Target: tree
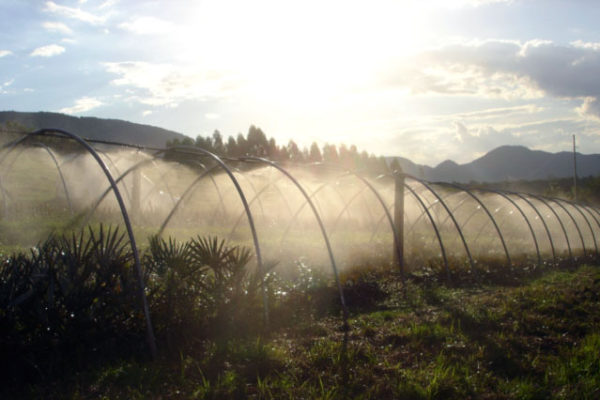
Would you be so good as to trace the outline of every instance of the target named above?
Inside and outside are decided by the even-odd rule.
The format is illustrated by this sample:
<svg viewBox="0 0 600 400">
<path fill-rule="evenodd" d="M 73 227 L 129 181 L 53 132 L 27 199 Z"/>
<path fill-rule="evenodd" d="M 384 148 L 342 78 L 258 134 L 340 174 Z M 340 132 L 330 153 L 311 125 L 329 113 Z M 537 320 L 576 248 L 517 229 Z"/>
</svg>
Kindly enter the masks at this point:
<svg viewBox="0 0 600 400">
<path fill-rule="evenodd" d="M 267 151 L 267 155 L 269 159 L 274 160 L 278 160 L 279 158 L 279 149 L 274 138 L 270 138 L 268 142 Z"/>
<path fill-rule="evenodd" d="M 195 140 L 195 146 L 204 149 L 208 151 L 212 151 L 212 141 L 210 137 L 204 137 L 200 135 L 198 135 Z"/>
<path fill-rule="evenodd" d="M 319 147 L 316 142 L 313 142 L 310 147 L 309 156 L 308 160 L 311 162 L 322 162 L 323 158 Z"/>
<path fill-rule="evenodd" d="M 239 157 L 239 152 L 237 144 L 235 139 L 233 136 L 229 136 L 228 139 L 226 146 L 226 155 L 232 157 Z"/>
<path fill-rule="evenodd" d="M 339 146 L 339 163 L 346 169 L 348 169 L 353 170 L 355 167 L 354 160 L 353 160 L 350 152 L 344 143 Z"/>
<path fill-rule="evenodd" d="M 248 154 L 249 152 L 248 144 L 246 140 L 243 135 L 240 132 L 237 137 L 237 144 L 238 156 L 244 156 Z"/>
<path fill-rule="evenodd" d="M 266 136 L 261 129 L 251 125 L 248 132 L 247 137 L 248 150 L 250 154 L 255 155 L 261 157 L 267 156 L 268 142 Z"/>
<path fill-rule="evenodd" d="M 289 155 L 289 159 L 294 162 L 303 162 L 304 158 L 302 153 L 295 142 L 291 139 L 288 144 L 287 148 Z"/>
<path fill-rule="evenodd" d="M 225 148 L 223 142 L 223 140 L 221 134 L 218 130 L 213 131 L 212 140 L 212 147 L 215 153 L 222 155 L 225 153 Z"/>
<path fill-rule="evenodd" d="M 338 164 L 339 160 L 337 149 L 335 145 L 325 144 L 323 147 L 323 161 L 327 163 Z"/>
</svg>

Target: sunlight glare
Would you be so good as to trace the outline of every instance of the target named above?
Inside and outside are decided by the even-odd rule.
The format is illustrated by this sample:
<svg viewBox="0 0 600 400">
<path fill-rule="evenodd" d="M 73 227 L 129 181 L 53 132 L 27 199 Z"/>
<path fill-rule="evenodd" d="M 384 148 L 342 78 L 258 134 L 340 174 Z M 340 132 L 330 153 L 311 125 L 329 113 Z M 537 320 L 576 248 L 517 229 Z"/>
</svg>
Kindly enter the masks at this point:
<svg viewBox="0 0 600 400">
<path fill-rule="evenodd" d="M 177 41 L 180 51 L 184 51 L 196 66 L 234 74 L 241 79 L 243 90 L 248 96 L 259 101 L 285 103 L 298 106 L 318 106 L 320 101 L 330 101 L 365 87 L 374 81 L 376 72 L 394 57 L 407 56 L 421 47 L 429 29 L 423 8 L 416 2 L 404 2 L 382 1 L 365 3 L 336 1 L 332 2 L 310 1 L 292 4 L 271 0 L 261 0 L 254 2 L 240 2 L 226 1 L 199 4 L 196 10 L 188 15 Z"/>
</svg>

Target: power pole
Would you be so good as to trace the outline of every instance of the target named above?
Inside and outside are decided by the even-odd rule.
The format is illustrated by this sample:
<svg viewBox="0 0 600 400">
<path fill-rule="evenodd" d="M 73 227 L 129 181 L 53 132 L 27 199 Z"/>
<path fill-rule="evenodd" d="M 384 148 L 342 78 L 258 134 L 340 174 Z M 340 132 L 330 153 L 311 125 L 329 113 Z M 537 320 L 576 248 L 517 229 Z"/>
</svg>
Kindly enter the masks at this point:
<svg viewBox="0 0 600 400">
<path fill-rule="evenodd" d="M 574 200 L 577 201 L 577 173 L 576 152 L 576 138 L 574 134 L 573 137 L 573 171 L 574 191 Z"/>
</svg>

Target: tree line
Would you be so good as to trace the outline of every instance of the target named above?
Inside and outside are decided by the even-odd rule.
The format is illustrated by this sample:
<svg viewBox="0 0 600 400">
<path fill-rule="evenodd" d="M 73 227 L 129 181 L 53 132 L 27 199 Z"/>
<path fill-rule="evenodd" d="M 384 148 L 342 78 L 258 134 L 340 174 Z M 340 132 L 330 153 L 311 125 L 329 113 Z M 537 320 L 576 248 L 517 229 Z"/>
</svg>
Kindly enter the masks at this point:
<svg viewBox="0 0 600 400">
<path fill-rule="evenodd" d="M 165 144 L 170 148 L 180 146 L 196 146 L 212 152 L 220 156 L 235 158 L 246 156 L 264 157 L 279 163 L 317 163 L 322 162 L 341 166 L 346 169 L 362 171 L 377 174 L 388 173 L 394 169 L 395 158 L 389 166 L 383 156 L 378 157 L 365 151 L 360 152 L 355 145 L 348 146 L 342 143 L 338 146 L 327 143 L 320 147 L 315 141 L 308 147 L 301 148 L 293 139 L 286 144 L 279 145 L 273 137 L 268 138 L 260 128 L 252 125 L 245 136 L 240 132 L 237 137 L 229 136 L 226 140 L 217 129 L 211 136 L 203 136 L 199 135 L 194 139 L 187 137 L 182 140 L 176 139 L 170 140 Z"/>
</svg>

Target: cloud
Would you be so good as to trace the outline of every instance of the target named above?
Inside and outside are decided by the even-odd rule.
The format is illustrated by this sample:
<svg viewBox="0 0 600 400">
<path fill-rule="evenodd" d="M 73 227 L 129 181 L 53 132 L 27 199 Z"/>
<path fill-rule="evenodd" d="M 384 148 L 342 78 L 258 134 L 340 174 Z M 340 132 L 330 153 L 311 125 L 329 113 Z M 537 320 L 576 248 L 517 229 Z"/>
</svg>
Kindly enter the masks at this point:
<svg viewBox="0 0 600 400">
<path fill-rule="evenodd" d="M 85 112 L 98 107 L 105 104 L 99 100 L 95 98 L 88 97 L 84 97 L 75 101 L 75 105 L 71 107 L 68 107 L 60 109 L 59 112 L 67 114 L 75 114 Z"/>
<path fill-rule="evenodd" d="M 554 152 L 569 150 L 572 137 L 576 133 L 581 148 L 591 152 L 600 144 L 600 121 L 592 119 L 583 119 L 576 115 L 561 117 L 554 116 L 553 108 L 541 110 L 542 115 L 537 114 L 538 107 L 531 107 L 532 115 L 528 114 L 527 107 L 531 105 L 506 107 L 509 117 L 502 117 L 501 108 L 492 108 L 471 113 L 461 113 L 441 115 L 414 115 L 395 119 L 385 128 L 378 130 L 378 138 L 381 144 L 377 150 L 382 154 L 404 156 L 415 162 L 434 165 L 446 159 L 451 159 L 460 163 L 472 161 L 474 154 L 484 154 L 496 147 L 509 144 L 526 146 L 530 148 Z M 497 118 L 487 118 L 488 111 L 490 115 L 496 114 Z M 472 114 L 470 118 L 460 119 L 464 116 Z M 511 117 L 514 111 L 516 118 Z M 518 112 L 522 107 L 522 115 Z"/>
<path fill-rule="evenodd" d="M 5 95 L 3 94 L 7 94 L 14 93 L 14 91 L 10 91 L 5 89 L 7 88 L 13 84 L 15 80 L 14 81 L 14 78 L 0 84 L 0 94 Z"/>
<path fill-rule="evenodd" d="M 95 25 L 99 25 L 105 22 L 106 17 L 102 16 L 98 16 L 88 12 L 84 11 L 79 8 L 74 8 L 66 6 L 59 5 L 50 0 L 45 3 L 45 11 L 46 11 L 84 22 Z"/>
<path fill-rule="evenodd" d="M 197 67 L 177 66 L 169 64 L 151 63 L 138 61 L 128 62 L 104 63 L 107 72 L 120 76 L 111 82 L 114 85 L 138 89 L 130 96 L 130 100 L 139 102 L 146 105 L 175 107 L 179 102 L 192 99 L 202 100 L 208 97 L 223 97 L 232 93 L 236 87 L 236 83 L 233 78 L 222 72 L 201 69 Z"/>
<path fill-rule="evenodd" d="M 51 45 L 50 45 L 39 47 L 33 50 L 30 54 L 30 56 L 35 57 L 37 56 L 42 57 L 50 57 L 55 56 L 61 54 L 65 52 L 65 48 L 59 45 L 53 44 Z"/>
<path fill-rule="evenodd" d="M 568 45 L 561 45 L 548 41 L 534 40 L 523 43 L 514 41 L 489 40 L 481 42 L 462 43 L 449 45 L 420 54 L 414 61 L 417 66 L 400 68 L 392 75 L 387 83 L 398 84 L 408 87 L 417 94 L 471 95 L 492 98 L 516 99 L 521 98 L 539 98 L 543 96 L 550 96 L 562 99 L 580 99 L 585 103 L 578 109 L 588 115 L 600 117 L 600 106 L 593 107 L 593 100 L 600 98 L 600 82 L 597 78 L 600 74 L 600 43 L 575 42 Z"/>
<path fill-rule="evenodd" d="M 203 115 L 205 118 L 210 120 L 219 119 L 220 117 L 220 115 L 216 113 L 207 113 Z"/>
<path fill-rule="evenodd" d="M 111 7 L 116 4 L 117 4 L 119 0 L 106 0 L 98 6 L 98 9 L 103 9 Z"/>
<path fill-rule="evenodd" d="M 136 34 L 146 35 L 151 34 L 163 34 L 168 33 L 173 30 L 175 26 L 170 22 L 159 19 L 154 17 L 146 16 L 136 17 L 127 22 L 122 23 L 118 26 L 122 29 L 132 32 Z"/>
<path fill-rule="evenodd" d="M 467 128 L 463 123 L 458 121 L 454 121 L 454 126 L 456 130 L 455 135 L 455 139 L 459 141 L 461 144 L 464 140 L 464 137 L 470 135 L 470 134 Z"/>
<path fill-rule="evenodd" d="M 586 97 L 580 107 L 576 108 L 576 110 L 579 114 L 583 116 L 588 115 L 594 116 L 595 118 L 600 119 L 600 103 L 597 97 Z"/>
<path fill-rule="evenodd" d="M 0 50 L 0 58 L 13 54 L 11 51 L 7 50 Z"/>
<path fill-rule="evenodd" d="M 513 117 L 519 115 L 529 115 L 539 113 L 545 110 L 543 107 L 533 104 L 526 104 L 517 106 L 492 108 L 481 110 L 454 114 L 449 117 L 454 119 L 456 118 L 474 120 L 484 120 Z M 442 118 L 449 118 L 446 116 L 442 116 Z"/>
<path fill-rule="evenodd" d="M 46 30 L 65 34 L 69 34 L 69 35 L 73 33 L 71 29 L 66 25 L 62 23 L 58 22 L 44 22 L 42 25 Z"/>
</svg>

